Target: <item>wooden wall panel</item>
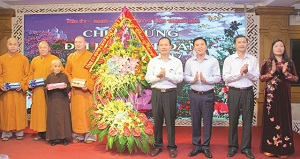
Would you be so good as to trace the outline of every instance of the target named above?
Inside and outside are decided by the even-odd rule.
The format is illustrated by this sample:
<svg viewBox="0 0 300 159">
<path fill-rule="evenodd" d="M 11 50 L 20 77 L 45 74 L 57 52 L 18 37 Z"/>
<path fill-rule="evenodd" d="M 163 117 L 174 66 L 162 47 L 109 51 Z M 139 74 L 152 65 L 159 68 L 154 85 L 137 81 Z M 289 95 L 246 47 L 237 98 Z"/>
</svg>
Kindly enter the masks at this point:
<svg viewBox="0 0 300 159">
<path fill-rule="evenodd" d="M 1 55 L 7 52 L 7 45 L 6 47 L 7 39 L 9 39 L 12 35 L 12 17 L 16 16 L 15 15 L 15 11 L 12 9 L 0 9 L 0 55 Z"/>
</svg>

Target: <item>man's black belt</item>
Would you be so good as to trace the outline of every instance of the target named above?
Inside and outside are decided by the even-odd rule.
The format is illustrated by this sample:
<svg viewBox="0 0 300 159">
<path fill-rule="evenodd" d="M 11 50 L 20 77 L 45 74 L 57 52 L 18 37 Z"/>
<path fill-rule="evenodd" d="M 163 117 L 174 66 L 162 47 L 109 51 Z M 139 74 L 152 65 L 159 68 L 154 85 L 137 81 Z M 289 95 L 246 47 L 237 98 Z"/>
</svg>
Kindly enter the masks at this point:
<svg viewBox="0 0 300 159">
<path fill-rule="evenodd" d="M 192 90 L 194 93 L 203 95 L 206 94 L 213 93 L 214 91 L 214 89 L 210 89 L 212 90 L 204 91 L 200 91 Z"/>
<path fill-rule="evenodd" d="M 253 87 L 251 86 L 249 87 L 239 88 L 233 87 L 229 87 L 229 90 L 233 90 L 241 92 L 245 92 L 253 89 Z"/>
<path fill-rule="evenodd" d="M 169 92 L 176 91 L 176 88 L 162 89 L 154 88 L 152 89 L 158 92 Z"/>
</svg>

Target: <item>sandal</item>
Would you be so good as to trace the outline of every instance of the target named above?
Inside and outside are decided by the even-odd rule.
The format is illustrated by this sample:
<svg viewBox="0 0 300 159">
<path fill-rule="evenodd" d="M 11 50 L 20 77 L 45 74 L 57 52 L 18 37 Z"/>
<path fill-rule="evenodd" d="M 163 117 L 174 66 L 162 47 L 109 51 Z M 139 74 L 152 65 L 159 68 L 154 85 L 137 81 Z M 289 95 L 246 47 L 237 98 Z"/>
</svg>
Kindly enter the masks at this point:
<svg viewBox="0 0 300 159">
<path fill-rule="evenodd" d="M 23 140 L 24 138 L 24 136 L 18 136 L 17 135 L 16 140 Z"/>
<path fill-rule="evenodd" d="M 275 157 L 277 155 L 270 153 L 266 152 L 262 153 L 267 157 Z"/>
<path fill-rule="evenodd" d="M 2 141 L 6 141 L 10 140 L 10 137 L 4 137 L 3 136 Z"/>
<path fill-rule="evenodd" d="M 38 136 L 37 136 L 33 138 L 34 141 L 45 140 L 45 138 Z"/>
</svg>

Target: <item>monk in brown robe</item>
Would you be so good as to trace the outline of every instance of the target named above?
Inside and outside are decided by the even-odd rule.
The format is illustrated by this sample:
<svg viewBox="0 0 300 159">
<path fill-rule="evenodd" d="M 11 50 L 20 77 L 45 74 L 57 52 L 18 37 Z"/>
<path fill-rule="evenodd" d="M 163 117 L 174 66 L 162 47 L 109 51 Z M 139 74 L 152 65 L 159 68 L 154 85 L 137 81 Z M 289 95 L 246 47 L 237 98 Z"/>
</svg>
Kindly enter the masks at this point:
<svg viewBox="0 0 300 159">
<path fill-rule="evenodd" d="M 46 138 L 50 140 L 51 146 L 55 146 L 57 142 L 62 142 L 64 146 L 68 145 L 68 139 L 72 134 L 71 122 L 70 105 L 70 100 L 68 94 L 71 88 L 68 79 L 67 75 L 61 72 L 63 67 L 59 59 L 56 59 L 51 62 L 51 69 L 54 73 L 49 74 L 45 81 L 47 98 L 47 115 Z M 63 87 L 55 88 L 49 86 L 49 84 L 55 84 L 58 83 L 64 83 Z"/>
<path fill-rule="evenodd" d="M 29 88 L 33 89 L 32 101 L 31 112 L 30 128 L 38 132 L 38 135 L 33 139 L 36 140 L 45 139 L 46 123 L 46 113 L 47 115 L 46 108 L 46 103 L 45 99 L 44 86 L 42 86 L 32 87 L 30 84 Z M 55 59 L 59 59 L 58 57 L 51 54 L 49 44 L 45 41 L 43 41 L 39 43 L 38 48 L 40 55 L 36 57 L 31 61 L 28 82 L 29 83 L 29 81 L 34 79 L 41 78 L 46 79 L 47 76 L 52 72 L 50 68 L 51 66 L 51 62 Z"/>
<path fill-rule="evenodd" d="M 3 93 L 0 97 L 0 111 L 1 115 L 0 123 L 2 131 L 2 141 L 7 141 L 13 136 L 12 131 L 15 131 L 16 139 L 21 141 L 24 137 L 24 129 L 26 128 L 27 124 L 26 98 L 26 91 L 28 88 L 28 84 L 27 84 L 29 68 L 29 62 L 27 58 L 23 55 L 18 52 L 18 41 L 14 38 L 10 38 L 7 42 L 8 53 L 3 54 L 0 58 L 0 87 Z M 20 88 L 14 89 L 6 89 L 3 84 L 9 82 L 20 82 Z"/>
<path fill-rule="evenodd" d="M 91 57 L 92 53 L 86 50 L 86 42 L 84 37 L 80 36 L 75 38 L 75 47 L 76 51 L 68 56 L 65 68 L 65 72 L 68 76 L 70 82 L 74 78 L 84 79 L 86 82 L 84 88 L 72 87 L 71 94 L 71 108 L 72 128 L 74 133 L 73 136 L 73 143 L 78 143 L 76 142 L 83 141 L 89 143 L 96 141 L 96 137 L 91 135 L 89 131 L 91 126 L 90 124 L 90 120 L 89 116 L 91 115 L 86 112 L 92 107 L 92 94 L 94 87 L 94 82 L 91 77 L 91 73 L 86 69 L 84 69 L 84 66 Z"/>
</svg>

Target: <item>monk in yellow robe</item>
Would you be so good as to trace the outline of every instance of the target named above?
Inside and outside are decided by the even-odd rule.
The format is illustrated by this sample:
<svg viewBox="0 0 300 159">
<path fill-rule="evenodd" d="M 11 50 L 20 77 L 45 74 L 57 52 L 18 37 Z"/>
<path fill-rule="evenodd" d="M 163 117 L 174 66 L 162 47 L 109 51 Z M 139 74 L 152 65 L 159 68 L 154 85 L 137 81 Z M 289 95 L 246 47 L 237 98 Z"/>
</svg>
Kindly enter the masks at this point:
<svg viewBox="0 0 300 159">
<path fill-rule="evenodd" d="M 33 139 L 36 141 L 41 139 L 45 139 L 46 125 L 46 118 L 47 120 L 46 113 L 47 115 L 46 107 L 46 103 L 44 89 L 44 85 L 35 87 L 30 85 L 29 84 L 29 88 L 33 89 L 32 99 L 31 112 L 30 128 L 38 132 L 38 135 Z M 51 54 L 50 52 L 50 48 L 49 44 L 45 41 L 43 41 L 39 43 L 38 48 L 40 55 L 36 57 L 31 61 L 29 74 L 28 77 L 28 83 L 32 80 L 40 78 L 46 79 L 49 74 L 52 73 L 51 66 L 51 62 L 55 59 L 60 59 L 56 56 Z"/>
<path fill-rule="evenodd" d="M 72 87 L 71 94 L 71 110 L 72 128 L 74 133 L 73 136 L 73 143 L 78 143 L 76 142 L 83 141 L 89 143 L 96 141 L 96 137 L 91 135 L 89 132 L 91 126 L 89 116 L 91 115 L 86 112 L 92 107 L 92 94 L 94 87 L 94 82 L 91 77 L 91 73 L 86 69 L 84 69 L 84 66 L 91 57 L 92 53 L 86 50 L 86 42 L 84 37 L 79 36 L 75 38 L 75 47 L 76 51 L 68 56 L 65 68 L 65 72 L 67 75 L 71 83 L 73 78 L 84 79 L 86 82 L 83 88 Z"/>
<path fill-rule="evenodd" d="M 2 141 L 8 141 L 12 136 L 12 130 L 16 131 L 15 135 L 17 140 L 22 140 L 24 137 L 24 129 L 26 128 L 27 124 L 26 98 L 26 92 L 28 88 L 28 84 L 27 84 L 29 68 L 29 62 L 27 58 L 23 55 L 18 52 L 18 41 L 14 38 L 10 38 L 7 42 L 8 53 L 3 54 L 0 58 L 0 87 L 3 93 L 0 97 L 1 106 L 0 111 L 1 116 L 0 123 L 2 131 Z M 5 88 L 3 84 L 10 82 L 20 82 L 20 87 L 16 89 L 9 89 Z"/>
</svg>

